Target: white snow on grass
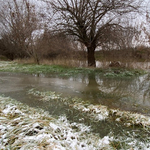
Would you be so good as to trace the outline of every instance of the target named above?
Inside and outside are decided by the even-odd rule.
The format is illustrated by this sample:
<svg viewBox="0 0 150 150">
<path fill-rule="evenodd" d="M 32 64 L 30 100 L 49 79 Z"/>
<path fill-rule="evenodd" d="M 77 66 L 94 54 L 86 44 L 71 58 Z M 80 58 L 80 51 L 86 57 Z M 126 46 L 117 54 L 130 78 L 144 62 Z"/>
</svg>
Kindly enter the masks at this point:
<svg viewBox="0 0 150 150">
<path fill-rule="evenodd" d="M 10 67 L 12 64 L 12 62 L 6 61 L 0 61 L 0 68 Z"/>
<path fill-rule="evenodd" d="M 12 61 L 0 61 L 0 71 L 15 71 L 17 69 L 18 71 L 19 68 L 17 63 L 16 63 Z M 22 68 L 19 69 L 23 70 Z"/>
<path fill-rule="evenodd" d="M 84 125 L 79 123 L 70 123 L 65 116 L 61 116 L 57 119 L 54 118 L 47 113 L 42 110 L 28 107 L 21 104 L 9 98 L 0 96 L 0 145 L 1 149 L 21 149 L 19 150 L 32 149 L 39 150 L 43 149 L 50 150 L 48 149 L 67 150 L 96 150 L 105 148 L 107 149 L 111 149 L 110 145 L 109 137 L 107 136 L 101 139 L 99 136 L 90 132 L 90 127 Z"/>
<path fill-rule="evenodd" d="M 17 62 L 11 61 L 0 61 L 0 71 L 5 72 L 29 72 L 29 70 L 34 66 L 30 65 L 32 66 L 26 66 L 22 65 L 20 66 Z"/>
<path fill-rule="evenodd" d="M 142 135 L 136 135 L 137 133 L 132 132 L 126 133 L 124 130 L 121 132 L 125 132 L 123 137 L 119 135 L 116 137 L 112 132 L 102 138 L 97 134 L 92 132 L 91 127 L 83 124 L 74 122 L 72 123 L 67 120 L 66 116 L 59 116 L 57 119 L 53 117 L 47 112 L 41 109 L 37 109 L 26 106 L 10 98 L 6 97 L 0 96 L 0 148 L 4 149 L 37 150 L 45 149 L 46 150 L 77 150 L 103 150 L 126 149 L 131 150 L 129 149 L 137 150 L 141 148 L 144 150 L 150 149 L 150 138 L 148 137 L 143 138 Z M 130 125 L 141 124 L 145 127 L 142 129 L 149 132 L 149 118 L 143 115 L 137 114 L 132 114 L 128 112 L 124 112 L 117 110 L 109 110 L 106 106 L 90 105 L 85 105 L 77 100 L 74 107 L 73 103 L 69 103 L 64 100 L 64 102 L 74 108 L 81 110 L 85 113 L 94 118 L 98 116 L 97 120 L 101 120 L 101 118 L 110 119 L 112 116 L 116 122 L 130 123 Z M 38 96 L 40 96 L 40 92 L 38 92 Z M 141 141 L 138 137 L 141 136 Z M 59 96 L 59 100 L 61 99 Z M 72 100 L 75 101 L 75 99 Z"/>
<path fill-rule="evenodd" d="M 54 100 L 53 97 L 55 97 L 55 100 L 63 102 L 71 108 L 76 109 L 86 114 L 91 119 L 96 120 L 94 121 L 110 120 L 123 125 L 124 126 L 129 127 L 133 128 L 136 126 L 145 131 L 145 133 L 148 133 L 150 128 L 150 117 L 135 113 L 133 113 L 126 111 L 122 111 L 118 109 L 110 109 L 107 107 L 102 105 L 98 105 L 88 104 L 83 101 L 80 99 L 76 98 L 72 98 L 62 97 L 58 94 L 54 92 L 48 91 L 49 92 L 44 92 L 36 91 L 35 89 L 31 89 L 28 93 L 42 98 L 39 100 L 45 101 L 49 101 Z M 146 150 L 150 149 L 150 138 L 148 137 L 144 137 L 144 136 L 134 132 L 135 129 L 133 129 L 133 134 L 132 132 L 127 133 L 127 131 L 122 131 L 124 136 L 117 135 L 119 136 L 115 137 L 111 132 L 109 136 L 105 136 L 102 140 L 101 138 L 99 142 L 99 147 L 103 147 L 102 150 L 107 145 L 114 147 L 114 149 L 118 149 L 116 148 L 118 147 L 123 150 L 126 149 L 128 150 L 133 149 L 137 150 L 141 148 L 144 150 Z M 58 128 L 55 125 L 51 124 L 51 125 L 54 129 Z M 82 129 L 83 131 L 83 126 Z"/>
<path fill-rule="evenodd" d="M 31 94 L 35 96 L 41 97 L 40 101 L 46 101 L 57 100 L 63 102 L 64 102 L 64 104 L 69 106 L 75 109 L 79 110 L 88 114 L 89 116 L 90 117 L 98 121 L 101 120 L 106 120 L 104 119 L 108 118 L 109 113 L 106 106 L 98 105 L 92 105 L 92 104 L 87 106 L 87 105 L 85 106 L 83 102 L 80 99 L 76 98 L 68 98 L 70 97 L 63 98 L 62 99 L 61 94 L 56 94 L 58 93 L 50 91 L 46 92 L 43 92 L 37 91 L 34 89 L 30 89 L 32 90 L 29 90 L 28 94 Z"/>
<path fill-rule="evenodd" d="M 69 105 L 68 106 L 81 111 L 82 112 L 86 113 L 89 117 L 98 121 L 109 119 L 112 119 L 116 121 L 117 122 L 121 122 L 127 127 L 135 125 L 142 125 L 143 127 L 148 126 L 150 126 L 150 117 L 142 115 L 137 113 L 133 113 L 126 111 L 122 111 L 118 109 L 109 109 L 107 106 L 101 105 L 86 104 L 85 102 L 78 98 L 62 97 L 60 96 L 62 95 L 51 91 L 45 92 L 41 92 L 34 89 L 30 89 L 32 90 L 29 90 L 28 94 L 32 94 L 42 98 L 39 100 L 46 101 L 57 100 L 63 102 L 64 102 L 65 105 Z"/>
</svg>

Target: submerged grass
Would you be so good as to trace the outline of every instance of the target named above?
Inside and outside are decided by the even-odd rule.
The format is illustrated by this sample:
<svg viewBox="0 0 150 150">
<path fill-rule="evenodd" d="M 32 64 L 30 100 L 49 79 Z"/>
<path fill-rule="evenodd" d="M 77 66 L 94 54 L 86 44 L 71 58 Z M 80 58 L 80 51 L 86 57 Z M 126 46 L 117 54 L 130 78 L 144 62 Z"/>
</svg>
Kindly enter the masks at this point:
<svg viewBox="0 0 150 150">
<path fill-rule="evenodd" d="M 109 136 L 111 140 L 109 140 L 111 147 L 114 147 L 111 149 L 137 149 L 142 148 L 146 150 L 150 148 L 150 139 L 148 135 L 149 135 L 150 123 L 150 117 L 145 116 L 140 114 L 128 112 L 126 111 L 121 111 L 117 109 L 109 109 L 108 107 L 101 105 L 96 105 L 88 104 L 80 99 L 79 98 L 61 97 L 61 94 L 58 94 L 54 92 L 44 92 L 36 91 L 35 89 L 31 89 L 28 94 L 32 94 L 36 96 L 40 97 L 40 100 L 45 101 L 53 101 L 53 100 L 62 102 L 72 108 L 80 111 L 85 114 L 92 120 L 94 119 L 96 122 L 101 121 L 113 121 L 117 123 L 115 124 L 120 124 L 125 127 L 129 128 L 129 131 L 125 131 L 122 127 L 122 135 L 115 136 L 117 135 L 112 132 L 109 135 Z"/>
<path fill-rule="evenodd" d="M 3 72 L 19 72 L 23 73 L 38 74 L 50 74 L 62 76 L 70 76 L 82 73 L 83 74 L 101 74 L 107 77 L 127 77 L 138 76 L 143 74 L 146 73 L 145 71 L 141 70 L 133 69 L 109 68 L 104 69 L 98 68 L 80 68 L 70 67 L 58 65 L 45 65 L 27 64 L 19 64 L 15 62 L 1 61 L 0 62 L 0 71 Z"/>
<path fill-rule="evenodd" d="M 114 121 L 122 123 L 126 126 L 128 127 L 133 126 L 140 126 L 144 128 L 146 128 L 144 127 L 150 128 L 150 117 L 142 115 L 137 113 L 133 113 L 126 111 L 122 111 L 118 109 L 110 109 L 106 106 L 100 105 L 94 105 L 82 100 L 82 99 L 75 97 L 76 98 L 66 97 L 62 97 L 61 94 L 59 94 L 55 92 L 50 91 L 44 92 L 37 91 L 36 89 L 33 89 L 29 90 L 28 94 L 32 94 L 32 95 L 40 97 L 40 100 L 45 101 L 49 101 L 54 100 L 62 102 L 66 105 L 68 105 L 73 108 L 81 111 L 88 114 L 89 116 L 93 118 L 94 117 L 96 121 L 110 119 Z"/>
</svg>

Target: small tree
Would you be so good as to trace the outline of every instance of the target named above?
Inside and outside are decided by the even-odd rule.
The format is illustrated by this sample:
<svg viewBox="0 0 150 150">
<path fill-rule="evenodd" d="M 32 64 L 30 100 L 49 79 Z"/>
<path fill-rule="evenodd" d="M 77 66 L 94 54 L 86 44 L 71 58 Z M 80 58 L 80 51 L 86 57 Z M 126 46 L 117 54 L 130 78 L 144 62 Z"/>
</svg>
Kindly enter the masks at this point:
<svg viewBox="0 0 150 150">
<path fill-rule="evenodd" d="M 13 58 L 18 57 L 23 57 L 24 55 L 28 55 L 34 58 L 37 63 L 39 63 L 39 59 L 36 52 L 35 46 L 35 42 L 32 33 L 39 28 L 38 23 L 38 22 L 35 11 L 34 6 L 29 3 L 29 0 L 22 0 L 18 1 L 16 0 L 12 0 L 10 1 L 6 1 L 0 11 L 1 25 L 3 28 L 3 32 L 1 33 L 3 42 L 8 52 L 13 53 Z"/>
<path fill-rule="evenodd" d="M 129 13 L 134 12 L 132 11 L 137 11 L 140 5 L 140 1 L 130 0 L 77 0 L 56 0 L 50 2 L 56 14 L 56 17 L 58 17 L 57 24 L 58 29 L 60 29 L 69 34 L 74 36 L 76 40 L 77 40 L 84 44 L 87 48 L 88 66 L 92 66 L 94 67 L 96 66 L 95 57 L 95 55 L 94 57 L 96 47 L 101 43 L 103 39 L 107 38 L 104 31 L 107 31 L 108 28 L 113 27 L 119 24 L 118 22 L 120 18 Z"/>
</svg>

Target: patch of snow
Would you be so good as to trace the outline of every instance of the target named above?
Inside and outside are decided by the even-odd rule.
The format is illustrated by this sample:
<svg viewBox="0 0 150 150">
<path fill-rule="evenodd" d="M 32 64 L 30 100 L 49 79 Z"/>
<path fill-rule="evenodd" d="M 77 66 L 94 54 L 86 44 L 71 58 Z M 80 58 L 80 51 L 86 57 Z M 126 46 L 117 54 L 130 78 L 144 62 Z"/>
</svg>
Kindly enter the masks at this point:
<svg viewBox="0 0 150 150">
<path fill-rule="evenodd" d="M 39 126 L 40 126 L 38 122 L 37 122 L 33 124 L 33 128 L 35 128 Z"/>
<path fill-rule="evenodd" d="M 50 123 L 50 126 L 55 130 L 59 129 L 59 127 L 53 123 Z"/>
</svg>

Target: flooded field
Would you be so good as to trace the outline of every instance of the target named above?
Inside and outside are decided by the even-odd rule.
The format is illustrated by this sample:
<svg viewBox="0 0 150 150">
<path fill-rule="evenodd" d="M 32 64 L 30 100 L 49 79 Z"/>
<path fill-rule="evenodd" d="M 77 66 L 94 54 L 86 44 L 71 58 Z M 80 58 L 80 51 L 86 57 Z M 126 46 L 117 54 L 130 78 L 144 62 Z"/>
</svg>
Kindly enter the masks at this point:
<svg viewBox="0 0 150 150">
<path fill-rule="evenodd" d="M 51 139 L 61 146 L 57 149 L 66 149 L 67 144 L 73 141 L 72 149 L 102 149 L 141 149 L 148 150 L 150 147 L 150 134 L 149 130 L 150 126 L 150 74 L 147 74 L 139 76 L 122 78 L 123 77 L 113 78 L 102 75 L 88 73 L 84 74 L 80 73 L 73 76 L 58 77 L 51 74 L 30 74 L 16 73 L 0 72 L 0 93 L 2 101 L 0 112 L 7 117 L 14 106 L 10 106 L 8 101 L 6 106 L 2 106 L 7 100 L 6 96 L 14 99 L 23 104 L 36 109 L 41 109 L 53 117 L 55 121 L 50 124 L 51 130 L 54 129 L 52 135 L 45 135 L 49 140 Z M 32 133 L 23 137 L 26 141 L 28 137 L 32 141 L 35 137 L 37 138 L 42 136 L 47 130 L 42 133 L 38 126 L 38 132 Z M 4 117 L 0 117 L 0 128 L 0 132 L 4 132 L 4 127 L 1 123 L 5 121 L 6 125 L 8 119 L 5 120 Z M 71 136 L 65 131 L 67 138 L 63 138 L 64 130 L 72 131 Z M 40 117 L 37 122 L 43 122 Z M 11 122 L 15 122 L 13 118 L 10 118 Z M 4 141 L 6 137 L 0 135 Z M 15 111 L 21 111 L 16 107 Z M 6 149 L 4 145 L 6 142 L 1 141 Z M 63 135 L 59 138 L 59 133 Z M 60 129 L 57 133 L 54 131 Z M 16 132 L 17 128 L 12 131 Z M 59 123 L 63 120 L 63 124 Z M 75 138 L 77 134 L 79 138 Z M 86 141 L 84 137 L 88 137 Z M 33 126 L 37 129 L 34 123 Z M 22 132 L 20 136 L 24 135 Z M 97 141 L 100 137 L 101 140 Z M 83 128 L 85 132 L 82 132 Z M 91 140 L 89 136 L 92 136 Z M 79 130 L 76 134 L 77 129 Z M 14 119 L 18 120 L 19 118 Z"/>
<path fill-rule="evenodd" d="M 82 98 L 84 100 L 88 101 L 93 104 L 100 104 L 105 105 L 111 108 L 118 108 L 122 110 L 127 110 L 140 113 L 150 115 L 150 75 L 148 74 L 139 77 L 123 78 L 108 78 L 103 76 L 95 75 L 96 76 L 90 75 L 84 75 L 80 74 L 74 77 L 64 78 L 55 78 L 42 75 L 42 74 L 38 76 L 34 75 L 17 74 L 9 73 L 0 73 L 0 93 L 12 96 L 18 100 L 23 101 L 20 95 L 26 91 L 31 88 L 36 88 L 42 91 L 54 91 L 60 93 L 64 96 L 69 96 Z M 25 98 L 25 104 L 27 101 Z"/>
</svg>

